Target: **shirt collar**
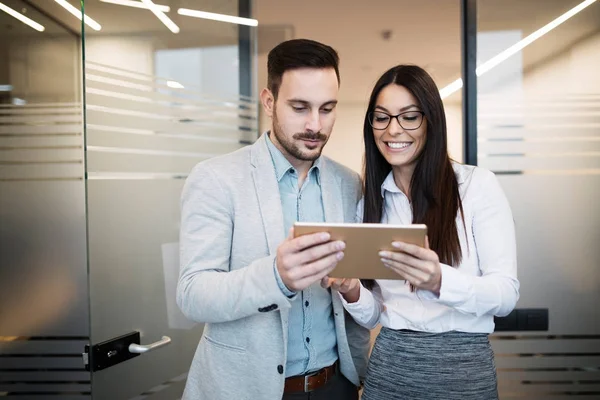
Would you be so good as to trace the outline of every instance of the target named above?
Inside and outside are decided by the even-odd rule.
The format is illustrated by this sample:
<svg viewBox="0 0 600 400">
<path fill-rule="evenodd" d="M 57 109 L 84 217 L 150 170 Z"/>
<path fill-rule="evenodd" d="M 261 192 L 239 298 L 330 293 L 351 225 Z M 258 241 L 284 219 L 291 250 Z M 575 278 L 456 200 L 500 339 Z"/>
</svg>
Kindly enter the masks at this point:
<svg viewBox="0 0 600 400">
<path fill-rule="evenodd" d="M 292 170 L 296 170 L 294 168 L 281 152 L 273 143 L 270 138 L 270 132 L 267 132 L 266 137 L 267 146 L 271 155 L 275 170 L 276 176 L 278 183 L 284 177 L 286 173 Z M 318 159 L 314 161 L 313 165 L 310 169 L 308 175 L 314 174 L 317 184 L 321 185 L 320 184 L 320 170 L 322 163 L 320 156 Z"/>
<path fill-rule="evenodd" d="M 466 172 L 464 168 L 462 168 L 462 164 L 459 163 L 455 161 L 452 161 L 453 170 L 454 170 L 457 180 L 458 184 L 460 185 L 464 183 L 466 179 Z"/>
<path fill-rule="evenodd" d="M 402 193 L 400 189 L 397 186 L 394 180 L 393 173 L 393 171 L 390 171 L 386 178 L 381 186 L 381 196 L 385 198 L 385 192 L 387 191 L 393 193 Z"/>
</svg>

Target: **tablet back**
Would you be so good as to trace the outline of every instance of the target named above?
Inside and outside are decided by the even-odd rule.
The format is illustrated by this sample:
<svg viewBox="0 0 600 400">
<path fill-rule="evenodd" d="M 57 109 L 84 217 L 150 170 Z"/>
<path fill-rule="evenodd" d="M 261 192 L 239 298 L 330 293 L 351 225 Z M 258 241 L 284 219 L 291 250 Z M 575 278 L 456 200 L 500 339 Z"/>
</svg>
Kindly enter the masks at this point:
<svg viewBox="0 0 600 400">
<path fill-rule="evenodd" d="M 384 266 L 378 253 L 382 250 L 395 251 L 391 245 L 392 241 L 401 241 L 424 247 L 427 230 L 425 225 L 420 224 L 404 225 L 375 224 L 361 223 L 315 223 L 297 222 L 294 226 L 294 236 L 297 237 L 302 235 L 320 232 L 329 232 L 333 240 L 340 240 L 346 242 L 345 256 L 328 276 L 335 278 L 386 279 L 402 280 L 400 276 L 390 269 Z"/>
</svg>

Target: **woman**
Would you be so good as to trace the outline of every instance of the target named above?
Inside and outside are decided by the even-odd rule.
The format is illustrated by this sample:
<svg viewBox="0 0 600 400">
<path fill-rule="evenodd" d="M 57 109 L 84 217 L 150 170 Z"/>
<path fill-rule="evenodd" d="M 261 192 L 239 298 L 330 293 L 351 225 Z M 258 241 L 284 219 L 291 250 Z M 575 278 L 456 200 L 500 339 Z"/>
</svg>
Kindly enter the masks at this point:
<svg viewBox="0 0 600 400">
<path fill-rule="evenodd" d="M 399 224 L 424 223 L 428 228 L 428 242 L 425 248 L 398 242 L 391 244 L 396 251 L 380 253 L 382 262 L 399 275 L 399 280 L 383 280 L 362 284 L 357 280 L 324 280 L 324 285 L 331 285 L 340 292 L 345 308 L 359 324 L 371 329 L 380 323 L 382 327 L 372 350 L 362 400 L 419 399 L 497 399 L 496 371 L 488 336 L 494 329 L 494 316 L 505 316 L 512 311 L 519 297 L 517 274 L 514 225 L 509 204 L 494 174 L 484 169 L 452 162 L 448 156 L 445 114 L 438 89 L 430 76 L 418 66 L 400 65 L 389 70 L 377 82 L 371 95 L 364 125 L 365 159 L 365 194 L 357 215 L 363 222 Z"/>
</svg>

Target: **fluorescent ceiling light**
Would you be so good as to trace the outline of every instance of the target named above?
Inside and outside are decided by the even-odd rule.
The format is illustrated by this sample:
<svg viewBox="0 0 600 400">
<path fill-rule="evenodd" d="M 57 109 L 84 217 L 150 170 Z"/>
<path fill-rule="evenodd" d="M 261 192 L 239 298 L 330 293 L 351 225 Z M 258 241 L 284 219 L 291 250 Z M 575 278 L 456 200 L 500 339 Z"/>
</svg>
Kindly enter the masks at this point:
<svg viewBox="0 0 600 400">
<path fill-rule="evenodd" d="M 449 96 L 455 92 L 461 89 L 463 85 L 463 82 L 461 78 L 459 78 L 450 84 L 440 90 L 440 95 L 442 99 L 443 99 Z"/>
<path fill-rule="evenodd" d="M 176 81 L 168 80 L 166 83 L 168 87 L 172 88 L 183 89 L 184 87 L 182 84 Z"/>
<path fill-rule="evenodd" d="M 69 3 L 65 0 L 54 0 L 69 12 L 80 20 L 82 19 L 82 15 L 81 10 L 75 7 Z M 91 18 L 84 14 L 83 18 L 83 22 L 94 30 L 99 31 L 101 30 L 101 25 Z"/>
<path fill-rule="evenodd" d="M 13 87 L 12 85 L 0 85 L 0 92 L 8 92 L 12 91 Z M 3 3 L 0 3 L 0 7 L 2 4 Z"/>
<path fill-rule="evenodd" d="M 151 12 L 152 11 L 155 15 L 171 32 L 175 33 L 179 33 L 180 29 L 170 18 L 165 15 L 163 11 L 160 10 L 156 4 L 154 4 L 152 0 L 141 0 Z"/>
<path fill-rule="evenodd" d="M 245 18 L 221 14 L 207 12 L 194 10 L 183 8 L 178 8 L 178 14 L 193 17 L 225 22 L 243 25 L 253 26 L 257 26 L 259 22 L 255 19 Z"/>
<path fill-rule="evenodd" d="M 15 18 L 34 29 L 40 32 L 44 31 L 45 27 L 29 18 L 22 14 L 7 6 L 0 2 L 0 9 Z"/>
<path fill-rule="evenodd" d="M 544 35 L 557 27 L 578 13 L 597 1 L 598 0 L 586 0 L 549 23 L 508 48 L 477 67 L 475 75 L 480 76 L 492 69 L 529 45 Z M 464 82 L 460 78 L 440 90 L 440 94 L 443 99 L 447 97 L 462 88 Z"/>
<path fill-rule="evenodd" d="M 149 9 L 145 4 L 139 1 L 135 0 L 100 0 L 101 2 L 131 7 L 145 9 Z M 161 11 L 165 12 L 169 12 L 170 11 L 170 7 L 165 5 L 161 5 L 155 4 L 157 8 Z"/>
</svg>

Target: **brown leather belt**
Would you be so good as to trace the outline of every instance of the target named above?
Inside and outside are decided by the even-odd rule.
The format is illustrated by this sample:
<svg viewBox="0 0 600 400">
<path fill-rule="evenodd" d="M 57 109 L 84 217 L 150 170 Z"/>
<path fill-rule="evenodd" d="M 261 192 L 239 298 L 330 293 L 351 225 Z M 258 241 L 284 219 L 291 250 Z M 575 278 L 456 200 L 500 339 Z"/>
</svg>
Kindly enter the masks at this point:
<svg viewBox="0 0 600 400">
<path fill-rule="evenodd" d="M 290 377 L 285 379 L 284 393 L 301 392 L 311 392 L 323 386 L 335 376 L 337 362 L 332 365 L 306 375 Z"/>
</svg>

